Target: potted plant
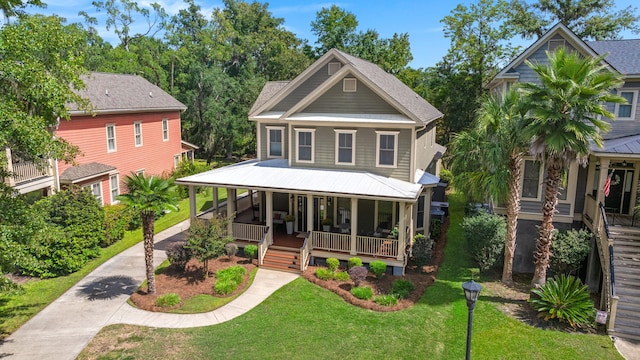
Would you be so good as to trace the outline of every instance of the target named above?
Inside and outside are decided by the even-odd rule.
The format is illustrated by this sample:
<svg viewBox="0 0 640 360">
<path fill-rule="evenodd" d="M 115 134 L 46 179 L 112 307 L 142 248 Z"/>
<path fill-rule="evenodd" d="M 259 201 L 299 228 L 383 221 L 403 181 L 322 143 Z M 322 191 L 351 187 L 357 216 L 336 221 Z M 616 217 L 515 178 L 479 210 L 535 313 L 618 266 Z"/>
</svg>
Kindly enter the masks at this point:
<svg viewBox="0 0 640 360">
<path fill-rule="evenodd" d="M 293 234 L 293 224 L 295 220 L 295 216 L 291 214 L 287 214 L 284 218 L 286 225 L 287 234 L 289 234 L 289 235 Z"/>
<path fill-rule="evenodd" d="M 328 232 L 332 231 L 331 230 L 331 226 L 333 225 L 333 220 L 330 218 L 324 218 L 322 221 L 323 231 Z"/>
</svg>

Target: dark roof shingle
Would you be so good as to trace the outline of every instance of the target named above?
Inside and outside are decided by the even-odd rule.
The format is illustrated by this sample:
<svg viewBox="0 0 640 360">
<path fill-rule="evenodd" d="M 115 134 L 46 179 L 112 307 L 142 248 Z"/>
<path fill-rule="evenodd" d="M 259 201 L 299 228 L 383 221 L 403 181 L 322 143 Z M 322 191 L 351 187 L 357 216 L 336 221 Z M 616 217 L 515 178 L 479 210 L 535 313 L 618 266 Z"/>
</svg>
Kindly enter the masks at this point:
<svg viewBox="0 0 640 360">
<path fill-rule="evenodd" d="M 74 183 L 79 180 L 87 179 L 108 173 L 111 171 L 117 170 L 116 167 L 95 162 L 73 166 L 67 169 L 61 174 L 59 178 L 61 183 Z"/>
<path fill-rule="evenodd" d="M 589 41 L 585 43 L 600 55 L 605 55 L 605 60 L 621 73 L 625 75 L 636 74 L 640 74 L 640 39 L 630 39 L 626 40 L 617 40 Z"/>
</svg>

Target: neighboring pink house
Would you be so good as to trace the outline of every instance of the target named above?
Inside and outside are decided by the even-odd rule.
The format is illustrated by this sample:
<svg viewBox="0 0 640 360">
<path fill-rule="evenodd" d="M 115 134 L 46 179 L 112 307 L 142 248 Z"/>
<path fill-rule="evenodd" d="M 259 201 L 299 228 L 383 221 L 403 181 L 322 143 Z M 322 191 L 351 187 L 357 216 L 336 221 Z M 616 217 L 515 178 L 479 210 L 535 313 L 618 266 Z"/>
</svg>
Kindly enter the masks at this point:
<svg viewBox="0 0 640 360">
<path fill-rule="evenodd" d="M 93 113 L 72 109 L 70 121 L 61 121 L 55 135 L 60 137 L 79 147 L 81 154 L 75 158 L 75 164 L 67 164 L 62 161 L 57 161 L 58 186 L 63 188 L 73 184 L 90 188 L 103 204 L 110 204 L 116 202 L 115 197 L 123 191 L 123 179 L 126 174 L 143 172 L 148 175 L 167 175 L 173 171 L 183 156 L 192 157 L 194 146 L 181 141 L 181 123 L 180 114 L 187 108 L 170 95 L 140 76 L 102 73 L 92 73 L 83 79 L 86 85 L 85 89 L 79 92 L 82 97 L 90 100 Z"/>
</svg>

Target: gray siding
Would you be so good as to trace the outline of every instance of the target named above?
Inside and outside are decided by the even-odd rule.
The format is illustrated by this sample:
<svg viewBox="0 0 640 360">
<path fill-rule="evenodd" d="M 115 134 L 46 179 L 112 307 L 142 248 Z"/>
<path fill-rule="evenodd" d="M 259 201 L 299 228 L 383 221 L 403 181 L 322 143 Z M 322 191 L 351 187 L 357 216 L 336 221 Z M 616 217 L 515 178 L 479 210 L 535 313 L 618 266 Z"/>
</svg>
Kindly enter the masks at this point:
<svg viewBox="0 0 640 360">
<path fill-rule="evenodd" d="M 533 273 L 535 267 L 533 255 L 535 248 L 538 231 L 537 225 L 540 225 L 540 221 L 526 220 L 519 220 L 518 222 L 516 244 L 513 266 L 513 273 Z M 554 227 L 559 230 L 568 230 L 575 227 L 571 224 L 563 223 L 554 223 Z"/>
<path fill-rule="evenodd" d="M 519 82 L 529 82 L 539 84 L 539 80 L 536 73 L 529 68 L 527 64 L 523 62 L 514 68 L 516 72 L 520 73 Z M 548 42 L 546 42 L 541 44 L 539 48 L 534 51 L 527 59 L 528 60 L 533 63 L 541 63 L 545 64 L 548 63 L 546 52 L 548 48 Z M 576 50 L 567 42 L 564 46 L 570 50 Z M 554 40 L 562 39 L 564 37 L 557 35 L 551 39 Z"/>
<path fill-rule="evenodd" d="M 288 150 L 289 148 L 287 130 L 287 125 L 280 123 L 276 123 L 272 124 L 260 124 L 260 128 L 258 136 L 260 137 L 260 149 L 258 149 L 259 153 L 261 159 L 268 159 L 267 154 L 268 154 L 267 150 L 268 142 L 268 133 L 266 128 L 267 126 L 284 127 L 283 136 L 283 158 L 287 158 Z"/>
<path fill-rule="evenodd" d="M 318 99 L 304 109 L 302 112 L 313 113 L 336 113 L 359 114 L 398 114 L 399 112 L 362 83 L 358 80 L 357 85 L 356 92 L 343 92 L 343 82 L 339 81 Z"/>
<path fill-rule="evenodd" d="M 606 138 L 617 138 L 631 135 L 640 134 L 640 107 L 638 103 L 636 104 L 634 120 L 623 120 L 611 121 L 611 130 L 603 136 Z M 622 90 L 627 89 L 637 90 L 640 92 L 640 82 L 626 82 L 622 88 Z M 615 109 L 615 104 L 609 103 L 607 105 L 607 110 L 614 113 Z M 640 99 L 640 94 L 639 94 L 637 99 Z"/>
<path fill-rule="evenodd" d="M 435 154 L 435 150 L 434 146 L 435 142 L 435 123 L 432 123 L 422 130 L 416 133 L 416 169 L 426 170 L 431 163 Z M 433 141 L 429 142 L 430 137 Z"/>
<path fill-rule="evenodd" d="M 521 203 L 521 212 L 532 213 L 536 213 L 542 215 L 542 201 L 538 201 L 522 200 Z M 571 203 L 561 203 L 559 202 L 556 207 L 556 214 L 561 215 L 574 215 L 570 213 L 570 209 Z"/>
<path fill-rule="evenodd" d="M 327 63 L 303 83 L 298 86 L 295 90 L 272 108 L 269 110 L 276 111 L 286 111 L 295 105 L 329 78 L 328 71 L 328 63 Z M 335 59 L 328 61 L 331 62 L 336 62 L 336 60 Z"/>
</svg>

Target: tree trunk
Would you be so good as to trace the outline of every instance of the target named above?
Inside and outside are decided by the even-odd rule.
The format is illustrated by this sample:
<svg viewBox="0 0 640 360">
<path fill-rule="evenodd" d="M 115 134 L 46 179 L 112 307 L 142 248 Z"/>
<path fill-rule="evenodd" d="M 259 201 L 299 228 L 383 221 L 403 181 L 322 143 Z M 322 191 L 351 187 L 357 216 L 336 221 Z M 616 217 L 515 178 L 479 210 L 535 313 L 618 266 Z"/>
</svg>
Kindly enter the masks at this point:
<svg viewBox="0 0 640 360">
<path fill-rule="evenodd" d="M 521 186 L 520 182 L 522 169 L 521 171 L 522 157 L 518 154 L 512 154 L 509 160 L 509 170 L 511 174 L 509 186 L 509 195 L 506 204 L 506 215 L 507 231 L 505 241 L 504 263 L 502 277 L 502 283 L 508 286 L 513 286 L 513 262 L 516 244 L 518 215 L 520 210 L 520 200 Z"/>
<path fill-rule="evenodd" d="M 143 212 L 142 216 L 143 226 L 143 240 L 147 281 L 148 285 L 148 294 L 155 294 L 155 280 L 153 255 L 154 249 L 154 221 L 155 215 L 153 211 L 149 212 Z"/>
<path fill-rule="evenodd" d="M 531 285 L 535 287 L 544 285 L 546 281 L 546 274 L 549 263 L 551 242 L 554 228 L 553 223 L 553 217 L 556 210 L 558 191 L 563 162 L 558 158 L 547 158 L 545 185 L 545 195 L 543 205 L 543 218 L 539 229 L 539 233 L 534 254 L 535 270 Z"/>
</svg>

